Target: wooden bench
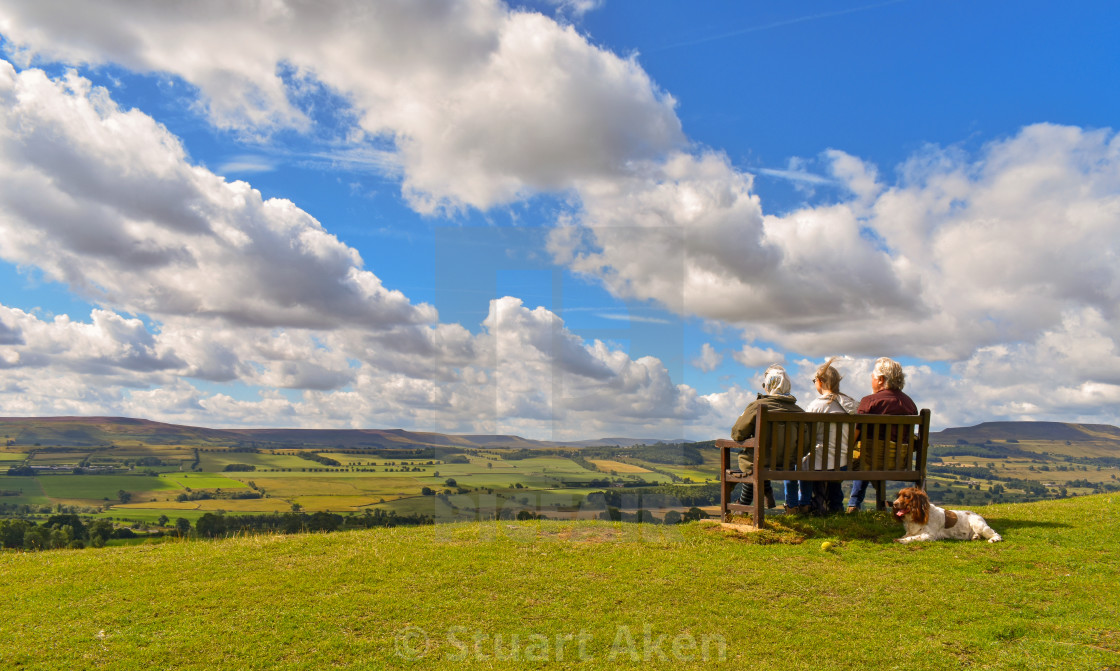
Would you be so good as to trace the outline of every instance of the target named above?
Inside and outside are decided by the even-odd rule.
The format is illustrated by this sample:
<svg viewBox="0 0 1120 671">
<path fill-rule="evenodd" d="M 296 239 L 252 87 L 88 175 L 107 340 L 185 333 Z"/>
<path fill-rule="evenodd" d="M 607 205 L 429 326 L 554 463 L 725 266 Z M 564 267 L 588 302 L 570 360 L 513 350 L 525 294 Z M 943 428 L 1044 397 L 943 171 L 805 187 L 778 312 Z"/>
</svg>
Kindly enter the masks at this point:
<svg viewBox="0 0 1120 671">
<path fill-rule="evenodd" d="M 856 415 L 837 413 L 774 412 L 760 406 L 756 419 L 754 436 L 742 442 L 725 439 L 714 441 L 721 452 L 721 511 L 723 521 L 729 521 L 731 513 L 750 513 L 759 529 L 763 527 L 765 514 L 763 485 L 765 481 L 797 480 L 814 482 L 819 481 L 865 480 L 876 482 L 876 504 L 879 511 L 886 508 L 885 482 L 889 480 L 915 483 L 920 487 L 925 488 L 930 410 L 924 409 L 917 415 Z M 820 458 L 822 467 L 830 462 L 848 464 L 848 470 L 801 469 L 802 459 L 810 454 L 809 467 L 818 464 L 815 446 L 818 427 L 823 430 L 822 449 L 829 458 Z M 736 468 L 732 470 L 731 449 L 753 448 L 753 475 L 745 475 Z M 754 483 L 753 505 L 742 505 L 730 500 L 731 491 L 738 483 Z M 773 435 L 783 434 L 784 449 L 758 449 L 758 445 L 771 445 Z M 841 438 L 843 424 L 849 428 L 847 445 Z"/>
</svg>

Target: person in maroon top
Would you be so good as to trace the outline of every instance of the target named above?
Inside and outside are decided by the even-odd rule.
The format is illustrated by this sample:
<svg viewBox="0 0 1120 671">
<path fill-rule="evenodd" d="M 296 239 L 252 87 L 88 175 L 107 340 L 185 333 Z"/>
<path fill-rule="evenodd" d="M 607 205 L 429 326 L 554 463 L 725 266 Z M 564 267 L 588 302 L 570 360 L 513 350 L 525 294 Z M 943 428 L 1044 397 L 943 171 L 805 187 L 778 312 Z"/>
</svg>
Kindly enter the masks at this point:
<svg viewBox="0 0 1120 671">
<path fill-rule="evenodd" d="M 902 391 L 905 384 L 905 376 L 901 364 L 883 356 L 876 361 L 871 378 L 872 394 L 862 398 L 857 410 L 857 414 L 904 415 L 917 415 L 918 411 L 915 402 Z M 856 480 L 852 483 L 847 512 L 852 513 L 860 510 L 870 481 Z"/>
</svg>

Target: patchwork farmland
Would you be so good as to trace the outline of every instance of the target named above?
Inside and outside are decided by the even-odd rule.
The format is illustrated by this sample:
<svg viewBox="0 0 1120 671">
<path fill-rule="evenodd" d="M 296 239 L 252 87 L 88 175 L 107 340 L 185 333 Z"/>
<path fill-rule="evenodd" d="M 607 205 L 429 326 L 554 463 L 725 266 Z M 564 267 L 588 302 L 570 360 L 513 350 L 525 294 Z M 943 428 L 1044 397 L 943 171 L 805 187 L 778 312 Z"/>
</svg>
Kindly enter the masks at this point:
<svg viewBox="0 0 1120 671">
<path fill-rule="evenodd" d="M 642 508 L 655 519 L 696 508 L 713 513 L 718 503 L 718 454 L 710 442 L 644 445 L 627 447 L 547 444 L 508 436 L 452 436 L 401 432 L 229 431 L 165 425 L 142 420 L 63 418 L 55 419 L 0 419 L 4 440 L 0 452 L 0 516 L 41 516 L 64 511 L 114 520 L 118 524 L 158 525 L 184 519 L 193 523 L 205 514 L 250 515 L 296 511 L 358 515 L 376 511 L 449 522 L 526 516 L 564 519 L 609 516 L 611 508 L 632 513 Z M 969 505 L 1066 497 L 1120 489 L 1120 436 L 1100 427 L 1079 431 L 1069 425 L 1059 435 L 1049 426 L 1042 437 L 1029 437 L 1030 424 L 1018 423 L 999 432 L 954 429 L 935 436 L 929 461 L 931 497 L 942 503 Z"/>
</svg>

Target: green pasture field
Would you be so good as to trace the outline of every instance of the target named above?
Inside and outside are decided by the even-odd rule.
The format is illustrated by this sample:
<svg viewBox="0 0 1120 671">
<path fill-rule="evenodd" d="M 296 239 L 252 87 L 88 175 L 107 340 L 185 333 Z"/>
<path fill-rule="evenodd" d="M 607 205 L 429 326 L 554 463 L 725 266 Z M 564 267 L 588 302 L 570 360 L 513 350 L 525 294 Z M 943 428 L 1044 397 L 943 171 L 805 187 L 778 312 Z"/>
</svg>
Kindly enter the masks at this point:
<svg viewBox="0 0 1120 671">
<path fill-rule="evenodd" d="M 293 457 L 278 457 L 270 454 L 246 452 L 223 452 L 201 452 L 199 456 L 199 468 L 205 472 L 221 472 L 226 465 L 236 463 L 254 465 L 259 469 L 267 468 L 291 467 L 272 465 L 276 462 L 296 461 L 305 466 L 314 463 Z"/>
<path fill-rule="evenodd" d="M 291 510 L 291 502 L 281 498 L 269 497 L 257 499 L 209 499 L 194 501 L 199 511 L 208 512 L 226 511 L 231 514 L 246 513 L 257 513 L 286 512 Z"/>
<path fill-rule="evenodd" d="M 695 483 L 702 483 L 706 481 L 719 481 L 718 467 L 708 470 L 702 466 L 690 466 L 667 464 L 662 464 L 651 462 L 637 462 L 645 464 L 648 468 L 656 468 L 673 474 L 681 478 L 689 478 Z"/>
<path fill-rule="evenodd" d="M 450 507 L 445 504 L 434 496 L 411 496 L 389 501 L 383 504 L 378 504 L 370 507 L 383 509 L 387 511 L 393 511 L 400 515 L 427 515 L 432 516 L 436 519 L 451 519 L 452 515 Z"/>
<path fill-rule="evenodd" d="M 596 473 L 596 471 L 589 471 L 566 457 L 554 456 L 543 456 L 517 460 L 512 460 L 501 462 L 512 465 L 518 470 L 536 472 L 586 473 Z M 500 466 L 495 462 L 494 471 Z"/>
<path fill-rule="evenodd" d="M 254 460 L 249 460 L 241 463 L 251 463 L 258 466 L 258 468 L 268 468 L 272 469 L 283 468 L 292 468 L 297 469 L 301 468 L 316 467 L 320 465 L 313 462 L 299 457 L 291 453 L 282 451 L 274 453 L 261 453 L 257 454 L 247 453 L 238 453 L 247 457 L 251 456 L 257 458 Z"/>
<path fill-rule="evenodd" d="M 6 452 L 0 451 L 0 462 L 21 462 L 25 460 L 27 456 L 26 453 L 18 452 Z"/>
<path fill-rule="evenodd" d="M 446 474 L 441 469 L 439 477 L 430 477 L 419 479 L 423 483 L 434 488 L 441 488 L 448 475 L 454 478 L 460 487 L 498 488 L 502 489 L 512 488 L 518 483 L 530 488 L 538 488 L 550 486 L 551 483 L 538 474 L 527 472 L 514 472 L 500 473 L 496 472 L 482 473 Z"/>
<path fill-rule="evenodd" d="M 497 492 L 493 495 L 473 493 L 466 495 L 451 496 L 450 500 L 458 504 L 462 498 L 467 497 L 473 502 L 468 505 L 477 507 L 480 502 L 485 506 L 493 507 L 496 497 L 499 493 L 507 500 L 511 499 L 520 505 L 546 514 L 555 510 L 558 506 L 567 508 L 580 505 L 585 498 L 584 492 L 602 490 L 585 490 L 565 489 L 543 490 L 518 490 L 514 489 Z M 511 504 L 502 502 L 503 507 Z M 528 504 L 524 503 L 524 499 L 528 499 Z"/>
<path fill-rule="evenodd" d="M 1087 480 L 1091 482 L 1116 482 L 1120 475 L 1120 468 L 1112 467 L 1102 467 L 1098 471 L 1096 466 L 1069 464 L 1056 464 L 1052 462 L 1041 464 L 1028 461 L 1008 459 L 996 464 L 994 471 L 998 477 L 1007 478 L 1007 477 L 1061 482 L 1072 480 Z M 986 466 L 988 462 L 981 461 L 979 465 Z M 1042 470 L 1043 466 L 1047 466 L 1047 470 Z M 1059 470 L 1063 466 L 1068 470 Z"/>
<path fill-rule="evenodd" d="M 1102 457 L 1116 457 L 1116 440 L 1086 441 L 1072 441 L 1068 444 L 1063 440 L 1021 440 L 1015 443 L 1002 440 L 995 440 L 992 444 L 999 447 L 1005 446 L 1039 454 L 1039 459 L 1045 459 L 1049 456 Z M 984 457 L 964 456 L 959 459 L 985 461 Z M 958 457 L 947 457 L 949 461 Z"/>
<path fill-rule="evenodd" d="M 325 511 L 339 513 L 354 512 L 373 505 L 388 497 L 384 496 L 364 495 L 332 495 L 318 496 L 298 496 L 289 498 L 292 502 L 300 504 L 302 510 L 308 512 Z M 280 512 L 290 510 L 290 503 L 281 507 L 277 506 L 275 511 Z M 265 499 L 261 501 L 280 501 L 280 499 Z"/>
<path fill-rule="evenodd" d="M 699 450 L 704 462 L 698 465 L 682 465 L 649 463 L 657 468 L 673 473 L 682 478 L 690 478 L 695 482 L 701 483 L 710 480 L 719 481 L 720 453 L 717 449 L 706 448 Z"/>
<path fill-rule="evenodd" d="M 272 497 L 284 498 L 298 496 L 358 496 L 363 495 L 390 498 L 391 497 L 419 495 L 423 486 L 418 481 L 408 478 L 393 478 L 376 476 L 372 474 L 344 474 L 324 473 L 298 474 L 292 473 L 277 477 L 254 477 L 254 482 Z"/>
<path fill-rule="evenodd" d="M 116 501 L 120 490 L 140 494 L 146 494 L 178 489 L 175 485 L 162 478 L 140 475 L 48 475 L 36 477 L 46 496 L 55 499 L 74 499 L 100 502 L 107 498 L 112 501 Z"/>
<path fill-rule="evenodd" d="M 144 457 L 156 457 L 166 460 L 180 460 L 193 461 L 194 455 L 194 447 L 185 445 L 154 445 L 142 444 L 126 445 L 116 445 L 110 450 L 102 453 L 125 459 L 132 459 Z"/>
<path fill-rule="evenodd" d="M 1001 544 L 948 541 L 905 545 L 892 543 L 900 528 L 884 513 L 778 522 L 764 532 L 742 533 L 704 522 L 669 527 L 601 522 L 492 522 L 375 529 L 331 534 L 261 535 L 210 542 L 191 540 L 99 549 L 0 553 L 0 588 L 6 593 L 6 615 L 0 622 L 0 664 L 13 668 L 211 669 L 411 668 L 740 669 L 771 668 L 812 671 L 824 669 L 1111 669 L 1120 665 L 1120 496 L 1100 495 L 1057 501 L 985 507 L 982 512 L 1005 539 Z M 837 545 L 822 551 L 824 539 Z"/>
<path fill-rule="evenodd" d="M 18 477 L 0 476 L 0 490 L 15 491 L 22 491 L 22 495 L 0 497 L 0 503 L 21 505 L 25 504 L 38 505 L 50 504 L 50 500 L 44 492 L 37 477 Z"/>
<path fill-rule="evenodd" d="M 374 506 L 406 515 L 413 514 L 432 515 L 439 522 L 472 519 L 488 519 L 500 508 L 515 511 L 526 510 L 552 518 L 572 516 L 573 510 L 581 505 L 587 494 L 601 489 L 557 489 L 553 490 L 509 489 L 492 492 L 474 491 L 464 494 L 453 494 L 447 498 L 459 511 L 458 515 L 453 514 L 452 509 L 435 496 L 419 496 L 405 497 Z M 584 508 L 585 516 L 596 516 L 603 510 Z"/>
<path fill-rule="evenodd" d="M 174 484 L 175 488 L 182 489 L 188 487 L 194 490 L 220 489 L 227 490 L 249 488 L 244 482 L 218 473 L 195 472 L 187 473 L 174 472 L 162 474 L 160 477 Z M 244 475 L 254 475 L 251 473 L 244 473 Z"/>
<path fill-rule="evenodd" d="M 1018 443 L 1011 443 L 1010 446 L 1033 452 L 1047 452 L 1053 455 L 1089 457 L 1116 457 L 1116 441 L 1086 441 L 1072 442 L 1067 445 L 1065 441 L 1039 440 L 1023 440 Z"/>
</svg>

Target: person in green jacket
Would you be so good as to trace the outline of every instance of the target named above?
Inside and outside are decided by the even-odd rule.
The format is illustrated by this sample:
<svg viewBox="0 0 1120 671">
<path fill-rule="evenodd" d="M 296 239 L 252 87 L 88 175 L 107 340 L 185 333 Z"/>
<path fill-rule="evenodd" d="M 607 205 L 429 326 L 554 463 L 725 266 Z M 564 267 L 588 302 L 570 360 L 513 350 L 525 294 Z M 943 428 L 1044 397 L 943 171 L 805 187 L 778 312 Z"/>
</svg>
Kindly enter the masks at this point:
<svg viewBox="0 0 1120 671">
<path fill-rule="evenodd" d="M 763 391 L 757 395 L 757 399 L 749 404 L 734 425 L 731 432 L 732 440 L 742 441 L 755 436 L 755 420 L 759 407 L 765 406 L 768 411 L 788 412 L 793 411 L 803 411 L 796 403 L 796 399 L 790 392 L 791 384 L 784 368 L 776 363 L 767 368 L 763 376 Z M 744 448 L 738 456 L 739 469 L 746 475 L 753 474 L 753 450 Z M 749 505 L 753 503 L 754 489 L 752 483 L 744 483 L 740 494 L 739 503 Z M 774 507 L 775 503 L 771 483 L 767 480 L 764 485 L 767 507 Z M 770 449 L 784 449 L 783 435 L 776 435 L 771 437 Z M 782 455 L 778 455 L 778 459 L 782 460 Z"/>
</svg>

